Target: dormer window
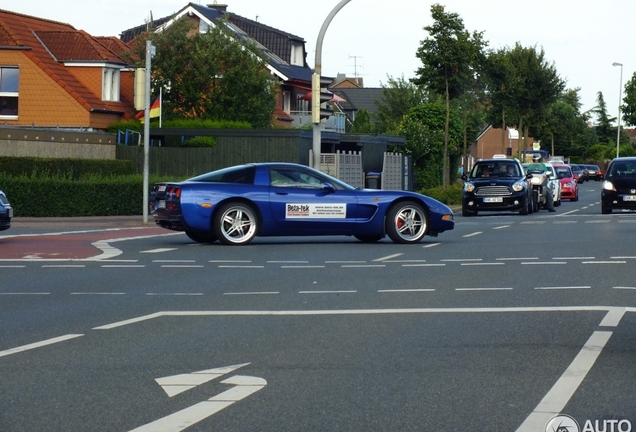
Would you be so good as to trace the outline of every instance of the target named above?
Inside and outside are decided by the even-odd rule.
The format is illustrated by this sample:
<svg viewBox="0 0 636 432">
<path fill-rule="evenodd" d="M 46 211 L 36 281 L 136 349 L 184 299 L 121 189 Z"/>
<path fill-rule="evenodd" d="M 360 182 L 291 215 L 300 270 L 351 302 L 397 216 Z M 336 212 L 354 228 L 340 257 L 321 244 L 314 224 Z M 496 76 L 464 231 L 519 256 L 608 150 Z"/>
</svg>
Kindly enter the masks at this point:
<svg viewBox="0 0 636 432">
<path fill-rule="evenodd" d="M 292 41 L 291 48 L 291 53 L 290 64 L 303 67 L 304 65 L 304 48 L 303 44 L 296 42 Z"/>
<path fill-rule="evenodd" d="M 103 67 L 102 72 L 102 101 L 120 102 L 120 70 L 116 68 L 108 67 Z"/>
<path fill-rule="evenodd" d="M 0 118 L 7 119 L 17 119 L 18 113 L 19 67 L 8 67 L 0 66 Z"/>
</svg>

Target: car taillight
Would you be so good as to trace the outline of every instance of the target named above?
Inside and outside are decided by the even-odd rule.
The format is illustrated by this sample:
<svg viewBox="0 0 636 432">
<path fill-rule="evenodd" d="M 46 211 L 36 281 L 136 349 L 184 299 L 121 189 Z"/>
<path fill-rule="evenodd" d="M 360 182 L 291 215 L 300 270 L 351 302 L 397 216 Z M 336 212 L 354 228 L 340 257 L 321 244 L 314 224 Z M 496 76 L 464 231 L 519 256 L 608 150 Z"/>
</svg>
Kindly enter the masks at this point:
<svg viewBox="0 0 636 432">
<path fill-rule="evenodd" d="M 181 192 L 180 187 L 171 187 L 168 191 L 166 195 L 166 198 L 169 199 L 178 199 L 180 198 L 180 194 Z"/>
</svg>

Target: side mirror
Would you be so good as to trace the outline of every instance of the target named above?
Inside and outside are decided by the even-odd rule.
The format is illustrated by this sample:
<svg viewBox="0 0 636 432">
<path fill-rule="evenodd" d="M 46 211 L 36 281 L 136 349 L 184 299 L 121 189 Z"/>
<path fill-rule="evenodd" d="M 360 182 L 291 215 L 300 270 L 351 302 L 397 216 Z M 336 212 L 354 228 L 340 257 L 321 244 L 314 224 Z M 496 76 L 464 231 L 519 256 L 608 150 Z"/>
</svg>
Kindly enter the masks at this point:
<svg viewBox="0 0 636 432">
<path fill-rule="evenodd" d="M 335 192 L 335 189 L 333 185 L 327 182 L 323 183 L 323 189 L 328 192 Z"/>
<path fill-rule="evenodd" d="M 461 177 L 462 180 L 465 181 L 467 180 L 467 178 L 466 174 L 462 174 Z"/>
<path fill-rule="evenodd" d="M 526 175 L 526 179 L 530 179 L 534 176 L 530 173 L 527 173 Z"/>
</svg>

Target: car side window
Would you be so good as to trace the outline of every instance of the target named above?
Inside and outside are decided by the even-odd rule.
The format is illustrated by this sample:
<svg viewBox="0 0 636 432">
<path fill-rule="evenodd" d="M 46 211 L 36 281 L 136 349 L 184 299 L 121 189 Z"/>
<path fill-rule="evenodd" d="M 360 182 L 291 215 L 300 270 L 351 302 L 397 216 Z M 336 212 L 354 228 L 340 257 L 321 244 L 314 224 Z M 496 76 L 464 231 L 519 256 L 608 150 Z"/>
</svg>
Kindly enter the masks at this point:
<svg viewBox="0 0 636 432">
<path fill-rule="evenodd" d="M 270 178 L 271 186 L 280 187 L 318 188 L 322 187 L 324 180 L 311 173 L 287 168 L 270 168 Z"/>
</svg>

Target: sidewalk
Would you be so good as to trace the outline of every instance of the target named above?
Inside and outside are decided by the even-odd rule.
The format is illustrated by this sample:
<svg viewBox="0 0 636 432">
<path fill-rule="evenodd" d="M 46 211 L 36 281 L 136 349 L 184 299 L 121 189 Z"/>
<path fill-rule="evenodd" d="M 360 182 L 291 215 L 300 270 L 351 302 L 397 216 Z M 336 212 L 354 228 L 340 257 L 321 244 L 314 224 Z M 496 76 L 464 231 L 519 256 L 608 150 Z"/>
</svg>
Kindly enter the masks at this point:
<svg viewBox="0 0 636 432">
<path fill-rule="evenodd" d="M 152 227 L 156 226 L 151 215 L 148 216 L 148 223 L 144 223 L 143 215 L 135 215 L 131 216 L 105 216 L 83 217 L 14 217 L 11 222 L 11 228 L 19 228 L 38 227 L 42 228 L 87 227 L 110 227 L 114 228 L 123 227 Z"/>
</svg>

